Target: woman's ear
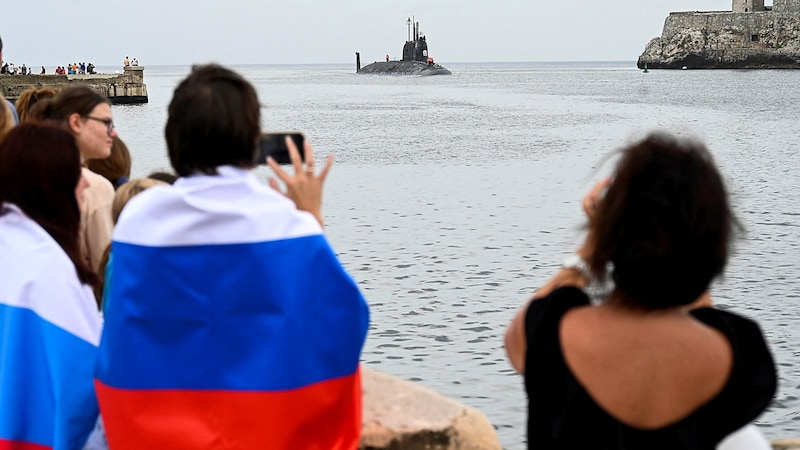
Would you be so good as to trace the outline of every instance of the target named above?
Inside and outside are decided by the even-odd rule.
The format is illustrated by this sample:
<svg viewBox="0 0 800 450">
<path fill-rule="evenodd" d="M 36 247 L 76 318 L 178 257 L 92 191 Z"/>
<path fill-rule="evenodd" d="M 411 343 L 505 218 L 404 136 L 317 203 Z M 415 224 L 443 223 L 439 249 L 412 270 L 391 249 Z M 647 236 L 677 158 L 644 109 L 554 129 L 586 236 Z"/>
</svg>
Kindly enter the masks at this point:
<svg viewBox="0 0 800 450">
<path fill-rule="evenodd" d="M 81 115 L 77 113 L 74 113 L 69 116 L 68 120 L 68 124 L 70 131 L 74 134 L 78 134 L 81 129 L 83 124 Z"/>
</svg>

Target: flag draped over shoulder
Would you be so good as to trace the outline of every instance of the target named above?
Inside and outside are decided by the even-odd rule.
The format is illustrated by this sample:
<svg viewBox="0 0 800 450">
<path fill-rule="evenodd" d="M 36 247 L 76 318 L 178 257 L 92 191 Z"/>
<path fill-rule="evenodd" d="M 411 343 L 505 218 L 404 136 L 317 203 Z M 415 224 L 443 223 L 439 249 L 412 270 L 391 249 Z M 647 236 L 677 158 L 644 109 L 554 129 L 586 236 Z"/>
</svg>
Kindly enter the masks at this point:
<svg viewBox="0 0 800 450">
<path fill-rule="evenodd" d="M 368 325 L 368 308 L 354 281 L 343 269 L 311 214 L 297 211 L 293 203 L 244 171 L 220 166 L 218 176 L 196 176 L 179 179 L 174 186 L 154 187 L 138 195 L 126 206 L 115 231 L 112 247 L 114 265 L 96 378 L 97 389 L 110 446 L 114 449 L 166 448 L 357 449 L 361 425 L 361 392 L 359 360 Z"/>
<path fill-rule="evenodd" d="M 44 229 L 23 214 L 16 206 L 7 204 L 0 206 L 0 449 L 38 450 L 49 449 L 81 449 L 97 421 L 98 409 L 92 382 L 102 324 L 91 290 L 79 282 L 74 265 L 60 247 Z"/>
</svg>

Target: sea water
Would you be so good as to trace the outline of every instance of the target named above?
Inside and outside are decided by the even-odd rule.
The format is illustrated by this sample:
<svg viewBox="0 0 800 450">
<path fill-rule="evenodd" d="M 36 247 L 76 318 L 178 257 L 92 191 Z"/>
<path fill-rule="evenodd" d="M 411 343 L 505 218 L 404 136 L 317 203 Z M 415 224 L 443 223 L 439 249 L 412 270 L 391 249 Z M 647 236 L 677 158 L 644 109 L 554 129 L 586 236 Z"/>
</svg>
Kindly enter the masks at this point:
<svg viewBox="0 0 800 450">
<path fill-rule="evenodd" d="M 768 438 L 800 437 L 800 155 L 800 71 L 638 71 L 633 62 L 581 63 L 446 64 L 452 76 L 424 77 L 357 75 L 351 65 L 265 66 L 232 66 L 255 85 L 261 99 L 264 130 L 303 130 L 312 143 L 318 160 L 331 153 L 336 157 L 325 190 L 326 233 L 345 266 L 360 285 L 371 307 L 372 320 L 362 362 L 372 368 L 420 383 L 483 412 L 494 425 L 506 449 L 525 448 L 526 401 L 521 378 L 509 367 L 503 348 L 503 333 L 515 312 L 581 242 L 584 219 L 579 203 L 583 194 L 613 167 L 615 149 L 657 128 L 699 138 L 709 146 L 727 182 L 737 216 L 746 228 L 723 278 L 711 290 L 718 306 L 757 320 L 763 328 L 778 365 L 780 385 L 774 402 L 756 422 Z M 169 167 L 163 133 L 171 93 L 190 67 L 148 66 L 144 72 L 151 103 L 112 107 L 118 131 L 133 153 L 133 177 Z M 271 171 L 261 166 L 256 174 L 265 180 Z"/>
</svg>

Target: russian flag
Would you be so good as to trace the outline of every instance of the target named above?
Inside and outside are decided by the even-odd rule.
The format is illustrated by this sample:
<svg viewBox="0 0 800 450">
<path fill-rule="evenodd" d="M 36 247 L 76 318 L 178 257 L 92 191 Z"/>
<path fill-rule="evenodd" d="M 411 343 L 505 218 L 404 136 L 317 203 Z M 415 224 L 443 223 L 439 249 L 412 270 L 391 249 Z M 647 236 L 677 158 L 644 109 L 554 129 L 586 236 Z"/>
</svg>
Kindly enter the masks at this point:
<svg viewBox="0 0 800 450">
<path fill-rule="evenodd" d="M 32 450 L 55 449 L 81 449 L 97 422 L 98 407 L 92 382 L 102 324 L 91 289 L 78 281 L 74 265 L 48 233 L 13 205 L 5 204 L 0 210 L 0 449 Z"/>
<path fill-rule="evenodd" d="M 220 166 L 218 176 L 199 175 L 180 179 L 172 186 L 154 187 L 136 196 L 125 208 L 114 233 L 112 278 L 95 382 L 110 446 L 113 450 L 150 448 L 215 449 L 357 449 L 361 426 L 361 389 L 359 361 L 368 326 L 368 307 L 354 281 L 343 269 L 313 217 L 245 171 Z"/>
</svg>

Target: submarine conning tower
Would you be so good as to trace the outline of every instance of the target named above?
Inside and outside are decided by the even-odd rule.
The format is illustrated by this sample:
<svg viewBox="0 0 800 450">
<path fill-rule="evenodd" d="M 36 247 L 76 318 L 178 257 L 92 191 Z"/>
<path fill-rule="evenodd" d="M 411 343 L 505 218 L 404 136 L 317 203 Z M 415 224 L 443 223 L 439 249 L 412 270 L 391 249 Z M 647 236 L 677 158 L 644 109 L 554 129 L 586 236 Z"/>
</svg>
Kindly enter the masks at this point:
<svg viewBox="0 0 800 450">
<path fill-rule="evenodd" d="M 427 62 L 429 54 L 425 37 L 420 31 L 418 22 L 412 21 L 410 17 L 407 22 L 409 29 L 409 38 L 405 43 L 403 49 L 403 56 L 402 61 L 418 61 Z M 411 28 L 413 24 L 413 34 Z"/>
</svg>

